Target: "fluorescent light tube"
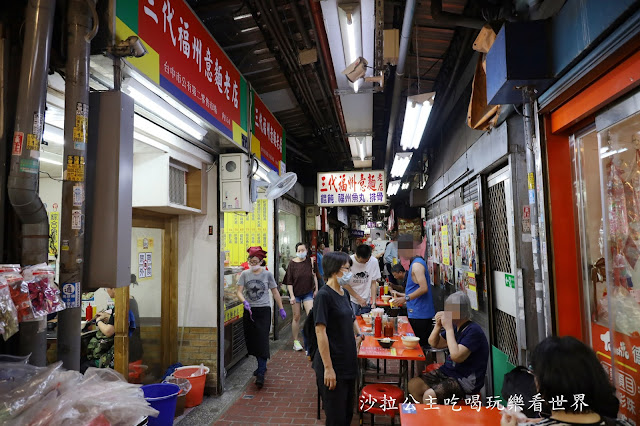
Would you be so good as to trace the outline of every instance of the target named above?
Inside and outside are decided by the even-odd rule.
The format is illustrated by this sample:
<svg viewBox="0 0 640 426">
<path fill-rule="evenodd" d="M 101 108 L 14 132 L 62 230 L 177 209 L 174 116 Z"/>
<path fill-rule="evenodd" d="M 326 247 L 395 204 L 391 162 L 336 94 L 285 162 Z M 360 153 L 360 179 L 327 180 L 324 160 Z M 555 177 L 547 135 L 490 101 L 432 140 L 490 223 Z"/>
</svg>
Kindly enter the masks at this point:
<svg viewBox="0 0 640 426">
<path fill-rule="evenodd" d="M 200 126 L 187 116 L 170 105 L 160 97 L 132 79 L 127 79 L 126 89 L 129 94 L 133 97 L 134 101 L 145 109 L 172 124 L 177 128 L 185 132 L 198 140 L 202 141 L 207 133 L 205 129 Z"/>
<path fill-rule="evenodd" d="M 53 126 L 45 124 L 43 135 L 43 140 L 49 143 L 59 145 L 64 145 L 64 135 L 63 130 Z"/>
<path fill-rule="evenodd" d="M 356 140 L 356 144 L 357 142 L 361 161 L 364 161 L 366 157 L 366 149 L 365 145 L 366 141 L 366 138 L 362 137 L 357 137 Z"/>
<path fill-rule="evenodd" d="M 347 21 L 347 35 L 348 53 L 348 57 L 347 64 L 351 64 L 358 58 L 356 48 L 356 42 L 355 31 L 356 21 L 352 15 L 351 25 Z"/>
<path fill-rule="evenodd" d="M 408 183 L 410 182 L 406 182 L 401 185 L 401 189 L 404 190 L 408 189 L 410 184 Z"/>
<path fill-rule="evenodd" d="M 621 149 L 609 151 L 604 153 L 605 154 L 601 154 L 601 158 L 605 158 L 624 152 L 628 150 L 627 148 L 621 148 Z"/>
<path fill-rule="evenodd" d="M 234 17 L 233 19 L 237 21 L 237 20 L 248 19 L 246 18 L 250 18 L 253 16 L 250 14 L 242 14 L 244 15 L 239 15 Z"/>
<path fill-rule="evenodd" d="M 411 160 L 413 153 L 409 152 L 407 153 L 397 153 L 394 160 L 391 171 L 391 177 L 402 177 L 404 174 Z"/>
<path fill-rule="evenodd" d="M 387 195 L 392 196 L 397 194 L 398 190 L 400 187 L 400 180 L 396 180 L 394 181 L 390 181 L 387 190 Z"/>
<path fill-rule="evenodd" d="M 42 162 L 48 163 L 61 166 L 63 165 L 62 162 L 46 158 L 41 156 L 40 159 L 41 163 Z"/>
<path fill-rule="evenodd" d="M 417 149 L 419 146 L 430 115 L 435 94 L 431 92 L 429 93 L 408 97 L 405 111 L 405 115 L 401 137 L 400 146 L 405 150 Z"/>
</svg>

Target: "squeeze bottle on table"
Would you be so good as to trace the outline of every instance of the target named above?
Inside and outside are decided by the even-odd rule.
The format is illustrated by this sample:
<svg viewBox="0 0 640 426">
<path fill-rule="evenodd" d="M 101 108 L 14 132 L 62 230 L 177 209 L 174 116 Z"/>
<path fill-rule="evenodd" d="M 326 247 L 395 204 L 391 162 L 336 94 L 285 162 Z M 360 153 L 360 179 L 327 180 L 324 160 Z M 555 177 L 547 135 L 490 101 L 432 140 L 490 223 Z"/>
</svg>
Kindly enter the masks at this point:
<svg viewBox="0 0 640 426">
<path fill-rule="evenodd" d="M 90 321 L 93 317 L 92 318 L 93 313 L 93 309 L 90 303 L 89 304 L 85 310 L 85 319 L 86 321 Z"/>
<path fill-rule="evenodd" d="M 375 332 L 374 336 L 378 338 L 378 337 L 382 337 L 382 319 L 380 316 L 376 316 L 375 319 Z"/>
</svg>

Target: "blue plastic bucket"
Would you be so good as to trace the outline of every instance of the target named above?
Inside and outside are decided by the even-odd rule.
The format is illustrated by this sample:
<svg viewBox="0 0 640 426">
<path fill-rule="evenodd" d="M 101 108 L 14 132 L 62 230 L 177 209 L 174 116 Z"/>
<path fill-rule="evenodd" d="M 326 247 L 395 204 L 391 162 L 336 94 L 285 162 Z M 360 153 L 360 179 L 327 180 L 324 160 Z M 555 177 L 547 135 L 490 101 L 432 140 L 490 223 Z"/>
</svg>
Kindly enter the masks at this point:
<svg viewBox="0 0 640 426">
<path fill-rule="evenodd" d="M 156 417 L 149 417 L 148 426 L 169 426 L 173 425 L 174 416 L 175 412 L 178 393 L 180 392 L 180 388 L 178 385 L 166 383 L 162 383 L 158 384 L 153 384 L 142 386 L 145 398 L 153 408 L 159 411 L 159 415 Z"/>
</svg>

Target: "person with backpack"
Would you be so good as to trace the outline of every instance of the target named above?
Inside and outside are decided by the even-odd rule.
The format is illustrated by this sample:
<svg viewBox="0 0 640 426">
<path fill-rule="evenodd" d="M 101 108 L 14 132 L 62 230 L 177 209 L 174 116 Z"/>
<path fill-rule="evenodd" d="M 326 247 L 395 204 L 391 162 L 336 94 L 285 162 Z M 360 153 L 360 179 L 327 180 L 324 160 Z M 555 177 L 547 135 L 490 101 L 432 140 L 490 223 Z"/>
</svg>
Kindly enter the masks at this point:
<svg viewBox="0 0 640 426">
<path fill-rule="evenodd" d="M 352 261 L 346 253 L 330 252 L 324 256 L 323 263 L 326 285 L 319 290 L 314 303 L 313 313 L 317 351 L 313 339 L 309 339 L 310 352 L 314 352 L 313 363 L 319 392 L 323 402 L 327 425 L 349 425 L 352 419 L 355 400 L 355 382 L 358 374 L 357 351 L 362 339 L 361 333 L 351 306 L 349 294 L 343 287 L 350 282 Z"/>
</svg>

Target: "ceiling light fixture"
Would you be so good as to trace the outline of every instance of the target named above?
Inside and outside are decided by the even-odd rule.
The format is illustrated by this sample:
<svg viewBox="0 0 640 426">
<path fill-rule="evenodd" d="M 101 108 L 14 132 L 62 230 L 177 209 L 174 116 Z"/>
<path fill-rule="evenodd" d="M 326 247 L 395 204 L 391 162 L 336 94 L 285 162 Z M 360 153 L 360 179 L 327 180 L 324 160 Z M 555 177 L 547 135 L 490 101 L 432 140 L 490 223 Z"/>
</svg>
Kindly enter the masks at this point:
<svg viewBox="0 0 640 426">
<path fill-rule="evenodd" d="M 401 188 L 403 190 L 405 190 L 409 188 L 410 184 L 409 182 L 404 182 L 406 183 L 402 183 Z"/>
<path fill-rule="evenodd" d="M 233 19 L 237 21 L 240 20 L 250 18 L 253 16 L 250 14 L 243 14 L 241 15 L 235 16 Z"/>
<path fill-rule="evenodd" d="M 412 96 L 407 98 L 404 121 L 400 143 L 403 150 L 416 149 L 419 147 L 433 104 L 435 96 L 435 91 L 429 93 Z"/>
<path fill-rule="evenodd" d="M 402 177 L 404 174 L 411 160 L 413 154 L 411 151 L 406 153 L 397 153 L 395 156 L 391 171 L 391 177 Z"/>
<path fill-rule="evenodd" d="M 360 3 L 346 3 L 339 5 L 338 10 L 339 22 L 341 30 L 345 63 L 349 65 L 343 72 L 347 77 L 353 88 L 354 92 L 358 92 L 361 83 L 360 80 L 365 75 L 366 71 L 367 61 L 362 57 L 362 37 Z"/>
<path fill-rule="evenodd" d="M 135 102 L 145 109 L 163 119 L 171 123 L 178 128 L 200 141 L 202 141 L 207 133 L 206 129 L 203 128 L 159 97 L 131 78 L 125 80 L 124 89 L 133 98 Z"/>
<path fill-rule="evenodd" d="M 396 195 L 400 187 L 401 180 L 396 180 L 394 181 L 390 181 L 388 186 L 387 193 L 388 196 L 392 196 Z"/>
<path fill-rule="evenodd" d="M 365 147 L 366 142 L 366 138 L 364 137 L 357 137 L 356 139 L 356 143 L 357 143 L 361 161 L 364 161 L 366 156 L 366 145 Z"/>
<path fill-rule="evenodd" d="M 259 29 L 260 28 L 256 26 L 252 26 L 254 27 L 245 28 L 241 30 L 241 33 L 245 33 L 255 31 Z"/>
</svg>

